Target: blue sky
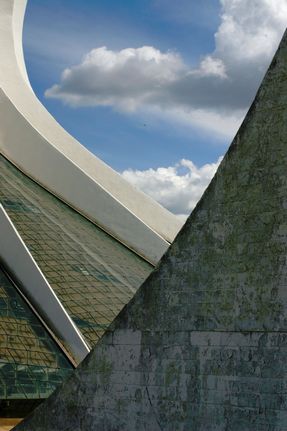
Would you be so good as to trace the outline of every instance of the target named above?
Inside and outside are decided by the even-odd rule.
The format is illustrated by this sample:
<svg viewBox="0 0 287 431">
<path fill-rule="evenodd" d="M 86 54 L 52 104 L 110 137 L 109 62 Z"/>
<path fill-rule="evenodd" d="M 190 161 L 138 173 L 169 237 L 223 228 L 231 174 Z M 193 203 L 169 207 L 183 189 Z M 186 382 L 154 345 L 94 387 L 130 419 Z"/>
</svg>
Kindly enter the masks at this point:
<svg viewBox="0 0 287 431">
<path fill-rule="evenodd" d="M 255 93 L 285 28 L 287 7 L 286 0 L 254 0 L 251 5 L 248 0 L 176 0 L 81 0 L 29 0 L 24 24 L 24 52 L 29 78 L 37 96 L 57 120 L 85 146 L 132 182 L 177 214 L 187 214 L 194 206 L 218 166 L 218 158 L 225 153 Z"/>
</svg>

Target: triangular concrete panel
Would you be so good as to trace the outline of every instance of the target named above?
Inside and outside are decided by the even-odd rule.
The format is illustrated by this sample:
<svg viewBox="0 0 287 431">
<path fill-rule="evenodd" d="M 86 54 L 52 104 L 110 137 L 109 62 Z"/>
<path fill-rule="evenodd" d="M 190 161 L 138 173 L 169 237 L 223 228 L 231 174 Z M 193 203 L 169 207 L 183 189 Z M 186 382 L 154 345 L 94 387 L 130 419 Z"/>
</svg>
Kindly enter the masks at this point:
<svg viewBox="0 0 287 431">
<path fill-rule="evenodd" d="M 287 429 L 287 166 L 287 33 L 282 42 L 251 108 L 212 182 L 194 211 L 159 265 L 118 317 L 96 347 L 64 385 L 28 419 L 16 428 L 20 431 L 90 430 L 107 431 L 180 431 L 256 431 L 282 431 Z"/>
</svg>

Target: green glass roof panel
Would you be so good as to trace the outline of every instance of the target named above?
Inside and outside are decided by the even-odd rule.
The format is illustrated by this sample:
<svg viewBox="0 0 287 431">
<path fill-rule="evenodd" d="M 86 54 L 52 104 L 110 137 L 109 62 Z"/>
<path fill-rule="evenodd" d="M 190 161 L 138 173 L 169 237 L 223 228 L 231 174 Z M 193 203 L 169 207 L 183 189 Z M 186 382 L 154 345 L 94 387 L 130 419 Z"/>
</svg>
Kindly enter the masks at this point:
<svg viewBox="0 0 287 431">
<path fill-rule="evenodd" d="M 54 390 L 67 376 L 73 369 L 73 367 L 37 317 L 22 297 L 15 286 L 0 267 L 0 400 L 7 399 L 39 399 L 48 397 Z"/>
<path fill-rule="evenodd" d="M 1 156 L 0 161 L 0 200 L 22 238 L 60 300 L 90 344 L 94 346 L 107 327 L 123 307 L 131 298 L 142 283 L 154 268 L 143 259 L 50 193 L 26 176 Z"/>
</svg>

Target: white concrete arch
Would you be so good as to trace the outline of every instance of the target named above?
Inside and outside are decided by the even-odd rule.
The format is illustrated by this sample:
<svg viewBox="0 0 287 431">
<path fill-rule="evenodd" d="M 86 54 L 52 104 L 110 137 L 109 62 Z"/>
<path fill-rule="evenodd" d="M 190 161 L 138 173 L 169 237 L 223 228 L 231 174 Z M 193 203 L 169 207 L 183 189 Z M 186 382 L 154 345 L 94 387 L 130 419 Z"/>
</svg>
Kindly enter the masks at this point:
<svg viewBox="0 0 287 431">
<path fill-rule="evenodd" d="M 0 151 L 21 170 L 56 195 L 153 264 L 157 262 L 174 238 L 182 224 L 177 218 L 143 193 L 135 189 L 117 173 L 92 154 L 62 128 L 47 111 L 33 93 L 27 76 L 22 49 L 22 29 L 26 0 L 0 0 L 0 50 L 1 54 L 0 83 L 2 90 L 0 100 Z"/>
</svg>

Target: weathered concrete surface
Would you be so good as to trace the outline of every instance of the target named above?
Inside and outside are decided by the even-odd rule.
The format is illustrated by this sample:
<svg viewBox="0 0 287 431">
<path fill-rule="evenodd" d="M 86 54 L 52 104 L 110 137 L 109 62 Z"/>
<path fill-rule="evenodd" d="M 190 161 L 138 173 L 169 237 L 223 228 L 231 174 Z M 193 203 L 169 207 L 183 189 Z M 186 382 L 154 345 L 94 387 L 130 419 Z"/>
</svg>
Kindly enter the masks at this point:
<svg viewBox="0 0 287 431">
<path fill-rule="evenodd" d="M 248 114 L 209 188 L 160 264 L 121 313 L 97 346 L 66 383 L 26 421 L 17 427 L 17 431 L 136 431 L 224 431 L 287 431 L 287 88 L 287 34 L 283 41 Z"/>
</svg>

